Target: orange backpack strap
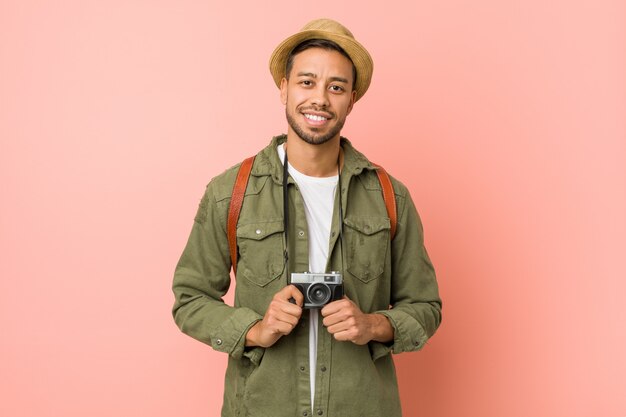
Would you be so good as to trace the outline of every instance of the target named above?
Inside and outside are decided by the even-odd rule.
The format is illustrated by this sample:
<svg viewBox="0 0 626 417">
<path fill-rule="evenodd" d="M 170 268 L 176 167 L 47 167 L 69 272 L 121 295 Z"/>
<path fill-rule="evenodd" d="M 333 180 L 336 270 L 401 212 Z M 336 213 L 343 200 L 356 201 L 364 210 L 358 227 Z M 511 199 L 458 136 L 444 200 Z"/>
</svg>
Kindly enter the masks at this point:
<svg viewBox="0 0 626 417">
<path fill-rule="evenodd" d="M 233 270 L 236 276 L 237 264 L 237 250 L 236 233 L 237 225 L 247 185 L 255 157 L 253 156 L 243 161 L 239 169 L 234 186 L 229 207 L 227 225 L 227 232 L 231 261 Z"/>
<path fill-rule="evenodd" d="M 390 237 L 392 241 L 395 236 L 397 224 L 397 212 L 395 196 L 392 183 L 388 174 L 381 165 L 372 164 L 379 169 L 376 170 L 382 189 L 383 197 L 389 218 L 390 218 Z"/>
</svg>

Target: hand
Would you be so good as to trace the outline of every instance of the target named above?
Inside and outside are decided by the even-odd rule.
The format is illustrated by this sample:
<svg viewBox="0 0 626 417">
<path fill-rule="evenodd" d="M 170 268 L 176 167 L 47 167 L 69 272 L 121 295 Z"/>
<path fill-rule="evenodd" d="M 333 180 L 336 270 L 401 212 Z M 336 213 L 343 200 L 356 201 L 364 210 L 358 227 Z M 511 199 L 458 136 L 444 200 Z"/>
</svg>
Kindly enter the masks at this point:
<svg viewBox="0 0 626 417">
<path fill-rule="evenodd" d="M 342 300 L 335 301 L 328 304 L 321 310 L 321 314 L 324 318 L 323 323 L 336 340 L 341 341 L 349 341 L 358 345 L 363 345 L 372 340 L 383 342 L 387 342 L 393 340 L 394 332 L 393 328 L 387 318 L 380 314 L 367 314 L 362 312 L 356 304 L 345 296 Z"/>
<path fill-rule="evenodd" d="M 304 301 L 302 293 L 293 285 L 288 285 L 275 294 L 267 310 L 263 319 L 250 328 L 246 335 L 246 346 L 253 346 L 270 347 L 281 337 L 290 333 L 298 323 L 302 313 L 302 306 Z M 289 302 L 292 297 L 295 303 Z"/>
</svg>

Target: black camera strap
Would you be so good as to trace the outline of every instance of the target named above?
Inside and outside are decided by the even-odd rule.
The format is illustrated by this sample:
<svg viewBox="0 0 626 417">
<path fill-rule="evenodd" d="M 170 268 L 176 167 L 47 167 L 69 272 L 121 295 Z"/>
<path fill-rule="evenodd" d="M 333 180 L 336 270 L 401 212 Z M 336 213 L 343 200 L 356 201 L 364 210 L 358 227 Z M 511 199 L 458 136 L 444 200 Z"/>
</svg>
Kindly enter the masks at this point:
<svg viewBox="0 0 626 417">
<path fill-rule="evenodd" d="M 288 231 L 289 227 L 288 210 L 289 205 L 288 188 L 288 162 L 287 151 L 285 148 L 285 154 L 283 166 L 283 206 L 284 228 L 284 258 L 286 275 L 288 284 L 292 283 L 291 282 L 289 267 L 289 248 Z"/>
<path fill-rule="evenodd" d="M 287 151 L 285 148 L 285 155 L 283 165 L 283 206 L 284 228 L 284 242 L 285 248 L 284 252 L 285 270 L 286 270 L 288 283 L 291 283 L 291 278 L 289 268 L 289 242 L 288 238 L 289 220 L 288 214 L 289 210 L 288 183 L 288 160 Z M 337 164 L 338 179 L 337 186 L 337 191 L 339 202 L 339 240 L 341 247 L 341 265 L 343 270 L 344 258 L 343 235 L 343 211 L 342 204 L 341 181 L 341 166 L 340 161 L 341 151 Z"/>
</svg>

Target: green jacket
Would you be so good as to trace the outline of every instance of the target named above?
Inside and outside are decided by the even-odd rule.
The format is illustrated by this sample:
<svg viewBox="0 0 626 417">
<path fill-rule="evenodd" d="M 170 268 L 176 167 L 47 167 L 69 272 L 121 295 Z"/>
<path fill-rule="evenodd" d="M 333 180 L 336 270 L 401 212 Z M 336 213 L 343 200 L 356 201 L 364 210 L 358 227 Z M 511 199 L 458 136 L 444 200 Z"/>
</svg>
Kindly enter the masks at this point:
<svg viewBox="0 0 626 417">
<path fill-rule="evenodd" d="M 436 330 L 441 321 L 441 303 L 434 271 L 423 244 L 422 225 L 407 189 L 392 178 L 397 204 L 398 218 L 396 238 L 390 242 L 390 224 L 375 167 L 343 138 L 344 161 L 341 182 L 344 213 L 343 244 L 344 259 L 339 241 L 339 216 L 334 216 L 331 233 L 328 269 L 343 273 L 345 294 L 367 313 L 378 312 L 388 317 L 395 331 L 393 343 L 374 342 L 361 346 L 348 342 L 338 342 L 324 329 L 320 320 L 316 382 L 315 405 L 310 406 L 308 339 L 308 315 L 306 310 L 294 331 L 269 348 L 245 348 L 245 335 L 249 328 L 263 316 L 274 294 L 287 284 L 284 262 L 282 166 L 275 148 L 287 138 L 279 135 L 257 155 L 251 174 L 237 228 L 238 268 L 234 307 L 225 304 L 222 299 L 231 284 L 230 271 L 231 265 L 226 230 L 227 213 L 238 165 L 211 180 L 201 201 L 187 245 L 176 268 L 173 284 L 175 299 L 173 314 L 177 324 L 183 332 L 228 355 L 222 416 L 285 417 L 303 416 L 350 417 L 389 417 L 402 416 L 393 360 L 390 354 L 420 350 Z M 290 272 L 308 271 L 307 227 L 303 201 L 296 184 L 289 178 Z"/>
</svg>

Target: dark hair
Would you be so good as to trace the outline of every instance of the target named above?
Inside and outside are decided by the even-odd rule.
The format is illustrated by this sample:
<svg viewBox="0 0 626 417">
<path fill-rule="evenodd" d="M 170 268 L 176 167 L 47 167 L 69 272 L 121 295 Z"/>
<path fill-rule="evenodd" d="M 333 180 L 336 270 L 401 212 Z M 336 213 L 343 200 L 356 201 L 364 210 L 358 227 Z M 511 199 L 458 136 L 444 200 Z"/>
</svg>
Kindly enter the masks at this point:
<svg viewBox="0 0 626 417">
<path fill-rule="evenodd" d="M 292 69 L 294 57 L 298 54 L 310 48 L 321 48 L 327 50 L 333 50 L 338 52 L 347 58 L 351 62 L 352 66 L 353 83 L 352 87 L 355 89 L 357 74 L 355 65 L 350 57 L 339 45 L 332 41 L 323 39 L 309 39 L 297 45 L 289 54 L 287 58 L 285 76 L 288 80 Z"/>
</svg>

